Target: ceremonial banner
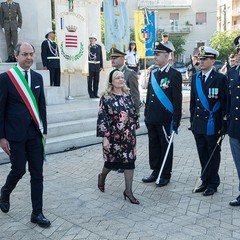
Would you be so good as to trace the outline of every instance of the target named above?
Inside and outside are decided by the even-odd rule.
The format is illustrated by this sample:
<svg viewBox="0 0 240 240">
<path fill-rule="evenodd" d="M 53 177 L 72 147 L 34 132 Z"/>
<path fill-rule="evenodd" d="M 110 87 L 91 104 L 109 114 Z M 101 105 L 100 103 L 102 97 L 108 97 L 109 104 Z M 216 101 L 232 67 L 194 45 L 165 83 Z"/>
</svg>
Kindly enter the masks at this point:
<svg viewBox="0 0 240 240">
<path fill-rule="evenodd" d="M 84 75 L 88 75 L 88 34 L 87 13 L 87 9 L 85 6 L 84 0 L 55 0 L 55 11 L 56 31 L 60 56 L 61 72 L 66 72 L 71 73 L 80 72 Z"/>
<path fill-rule="evenodd" d="M 153 10 L 151 13 L 148 13 L 147 9 L 144 9 L 144 11 L 135 11 L 134 14 L 135 37 L 135 39 L 140 59 L 141 58 L 143 58 L 153 56 L 153 48 L 155 40 L 155 15 Z"/>
<path fill-rule="evenodd" d="M 105 42 L 106 50 L 109 52 L 112 47 L 114 47 L 124 52 L 127 50 L 129 43 L 130 39 L 129 22 L 126 0 L 104 0 L 104 8 L 105 30 Z"/>
</svg>

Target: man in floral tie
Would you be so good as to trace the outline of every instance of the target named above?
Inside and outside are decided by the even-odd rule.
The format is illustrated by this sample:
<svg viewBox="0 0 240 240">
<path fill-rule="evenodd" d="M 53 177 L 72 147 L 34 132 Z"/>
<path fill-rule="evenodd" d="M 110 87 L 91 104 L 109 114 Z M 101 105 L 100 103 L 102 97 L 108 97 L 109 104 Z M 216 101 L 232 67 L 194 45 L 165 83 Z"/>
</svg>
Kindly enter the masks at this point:
<svg viewBox="0 0 240 240">
<path fill-rule="evenodd" d="M 180 124 L 182 107 L 182 78 L 181 73 L 172 68 L 168 62 L 169 54 L 172 50 L 159 42 L 155 42 L 154 57 L 156 67 L 151 71 L 148 86 L 145 111 L 145 123 L 148 129 L 149 145 L 149 161 L 150 167 L 153 171 L 150 176 L 144 177 L 141 181 L 148 183 L 156 181 L 163 162 L 172 130 L 177 131 Z M 172 169 L 173 155 L 173 145 L 172 145 L 168 154 L 168 156 L 161 175 L 160 180 L 157 186 L 161 187 L 167 185 L 170 181 Z M 171 108 L 168 108 L 169 104 Z"/>
</svg>

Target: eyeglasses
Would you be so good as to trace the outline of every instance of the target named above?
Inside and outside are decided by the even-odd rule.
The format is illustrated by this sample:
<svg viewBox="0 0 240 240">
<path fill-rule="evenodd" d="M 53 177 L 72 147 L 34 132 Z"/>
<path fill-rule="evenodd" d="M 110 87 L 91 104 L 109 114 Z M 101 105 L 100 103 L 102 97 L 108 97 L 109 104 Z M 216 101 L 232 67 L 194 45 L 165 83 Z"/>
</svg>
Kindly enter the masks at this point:
<svg viewBox="0 0 240 240">
<path fill-rule="evenodd" d="M 34 52 L 30 52 L 32 53 L 21 53 L 20 55 L 24 57 L 29 57 L 27 56 L 33 57 L 34 56 Z"/>
<path fill-rule="evenodd" d="M 163 37 L 168 37 L 168 35 L 163 35 Z"/>
</svg>

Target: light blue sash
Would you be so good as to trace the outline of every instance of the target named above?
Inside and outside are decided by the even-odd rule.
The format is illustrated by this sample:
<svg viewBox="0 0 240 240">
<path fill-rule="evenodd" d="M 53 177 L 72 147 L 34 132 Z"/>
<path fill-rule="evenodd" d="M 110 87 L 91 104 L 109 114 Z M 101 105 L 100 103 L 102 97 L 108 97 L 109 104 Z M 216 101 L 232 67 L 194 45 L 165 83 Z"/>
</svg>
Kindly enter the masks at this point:
<svg viewBox="0 0 240 240">
<path fill-rule="evenodd" d="M 210 111 L 209 104 L 207 99 L 203 91 L 200 77 L 199 76 L 201 72 L 200 72 L 196 74 L 196 88 L 198 95 L 199 98 L 203 106 L 209 113 L 209 117 L 207 125 L 207 135 L 214 135 L 215 133 L 215 126 L 213 117 L 213 113 L 220 109 L 220 101 L 218 100 L 215 104 L 212 111 Z"/>
<path fill-rule="evenodd" d="M 151 79 L 152 87 L 156 95 L 159 100 L 167 110 L 173 114 L 173 106 L 171 102 L 168 98 L 164 92 L 161 88 L 159 84 L 158 84 L 154 74 L 157 70 L 158 69 L 155 69 L 151 71 Z M 173 121 L 171 122 L 170 133 L 172 133 L 172 129 Z"/>
</svg>

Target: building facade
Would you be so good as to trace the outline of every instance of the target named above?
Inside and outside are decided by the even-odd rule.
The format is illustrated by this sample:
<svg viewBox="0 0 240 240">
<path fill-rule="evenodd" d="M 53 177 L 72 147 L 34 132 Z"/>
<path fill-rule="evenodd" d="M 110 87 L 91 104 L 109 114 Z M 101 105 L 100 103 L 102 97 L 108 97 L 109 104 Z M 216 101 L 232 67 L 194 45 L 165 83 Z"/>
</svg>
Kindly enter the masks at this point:
<svg viewBox="0 0 240 240">
<path fill-rule="evenodd" d="M 149 11 L 155 11 L 155 23 L 156 29 L 162 32 L 168 32 L 170 36 L 168 40 L 171 40 L 171 36 L 181 36 L 187 41 L 184 47 L 185 51 L 183 55 L 181 61 L 186 62 L 190 59 L 190 55 L 194 54 L 200 46 L 205 45 L 209 45 L 211 38 L 213 34 L 217 29 L 218 23 L 216 20 L 217 18 L 218 0 L 203 0 L 199 1 L 193 0 L 163 0 L 165 1 L 157 0 L 132 0 L 128 1 L 129 11 L 130 24 L 133 28 L 134 18 L 134 10 L 139 10 L 147 7 Z M 159 38 L 161 36 L 156 36 Z"/>
</svg>

